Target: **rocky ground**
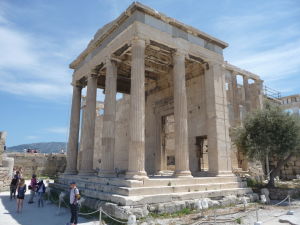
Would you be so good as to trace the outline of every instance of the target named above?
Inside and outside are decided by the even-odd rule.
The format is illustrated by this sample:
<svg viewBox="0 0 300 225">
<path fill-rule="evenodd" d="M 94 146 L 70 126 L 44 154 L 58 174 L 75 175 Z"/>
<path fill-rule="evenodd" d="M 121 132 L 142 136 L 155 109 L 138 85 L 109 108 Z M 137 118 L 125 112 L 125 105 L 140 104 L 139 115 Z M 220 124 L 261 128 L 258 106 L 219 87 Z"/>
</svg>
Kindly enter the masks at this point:
<svg viewBox="0 0 300 225">
<path fill-rule="evenodd" d="M 243 205 L 238 205 L 233 207 L 229 207 L 209 210 L 203 213 L 194 213 L 177 218 L 153 218 L 149 217 L 141 224 L 145 225 L 147 224 L 152 225 L 181 225 L 186 224 L 190 225 L 207 224 L 214 224 L 215 219 L 214 215 L 216 215 L 216 224 L 231 225 L 235 224 L 252 225 L 256 222 L 256 204 L 249 204 L 244 212 Z M 259 221 L 264 222 L 261 224 L 268 225 L 274 225 L 286 223 L 287 224 L 300 224 L 300 200 L 293 200 L 291 208 L 294 212 L 294 215 L 286 215 L 289 208 L 286 202 L 278 206 L 270 205 L 258 205 L 258 215 Z M 278 202 L 272 202 L 273 205 Z"/>
</svg>

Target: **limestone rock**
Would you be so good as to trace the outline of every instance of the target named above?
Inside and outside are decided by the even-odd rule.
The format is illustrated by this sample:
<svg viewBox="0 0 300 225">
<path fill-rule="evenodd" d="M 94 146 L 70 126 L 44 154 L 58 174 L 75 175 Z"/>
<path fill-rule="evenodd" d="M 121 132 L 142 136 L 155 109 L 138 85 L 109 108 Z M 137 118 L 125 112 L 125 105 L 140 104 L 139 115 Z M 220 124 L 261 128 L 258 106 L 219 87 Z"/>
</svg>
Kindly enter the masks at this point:
<svg viewBox="0 0 300 225">
<path fill-rule="evenodd" d="M 270 194 L 268 189 L 266 188 L 262 188 L 261 190 L 261 194 L 265 196 L 266 198 L 266 203 L 269 204 L 270 203 L 270 199 L 269 194 Z"/>
</svg>

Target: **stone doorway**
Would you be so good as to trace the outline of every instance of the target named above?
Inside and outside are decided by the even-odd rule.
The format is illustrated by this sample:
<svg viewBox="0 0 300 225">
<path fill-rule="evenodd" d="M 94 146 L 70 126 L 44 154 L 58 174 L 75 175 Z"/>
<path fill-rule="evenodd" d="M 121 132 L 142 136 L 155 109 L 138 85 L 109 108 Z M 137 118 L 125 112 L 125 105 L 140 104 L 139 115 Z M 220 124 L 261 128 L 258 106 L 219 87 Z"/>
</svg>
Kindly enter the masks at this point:
<svg viewBox="0 0 300 225">
<path fill-rule="evenodd" d="M 196 139 L 196 149 L 197 157 L 199 161 L 198 162 L 198 170 L 201 171 L 208 171 L 208 149 L 207 136 L 205 135 L 203 136 L 197 136 Z"/>
<path fill-rule="evenodd" d="M 162 148 L 162 152 L 163 150 L 165 160 L 164 161 L 165 165 L 164 168 L 169 171 L 175 171 L 175 138 L 174 134 L 175 130 L 175 125 L 174 114 L 168 114 L 170 115 L 162 116 L 162 128 L 161 132 Z"/>
</svg>

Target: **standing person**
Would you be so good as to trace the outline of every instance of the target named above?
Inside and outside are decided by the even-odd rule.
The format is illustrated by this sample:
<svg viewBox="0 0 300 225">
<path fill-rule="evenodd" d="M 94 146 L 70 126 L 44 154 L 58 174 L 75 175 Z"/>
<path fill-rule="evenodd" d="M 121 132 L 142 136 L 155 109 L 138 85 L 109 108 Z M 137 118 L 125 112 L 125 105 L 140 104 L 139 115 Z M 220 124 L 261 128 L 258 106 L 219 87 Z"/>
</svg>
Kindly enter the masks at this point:
<svg viewBox="0 0 300 225">
<path fill-rule="evenodd" d="M 17 187 L 17 213 L 22 212 L 24 198 L 25 198 L 26 187 L 25 180 L 22 178 L 21 178 L 19 183 Z"/>
<path fill-rule="evenodd" d="M 16 192 L 20 177 L 19 175 L 19 171 L 16 171 L 16 174 L 14 175 L 12 180 L 10 184 L 10 197 L 11 201 L 13 197 L 15 200 L 16 196 Z"/>
<path fill-rule="evenodd" d="M 37 187 L 37 181 L 36 176 L 34 173 L 32 176 L 31 182 L 29 187 L 30 191 L 30 198 L 28 203 L 30 204 L 34 203 L 33 201 Z"/>
<path fill-rule="evenodd" d="M 42 179 L 41 181 L 38 182 L 37 192 L 38 196 L 38 207 L 44 207 L 44 202 L 43 198 L 46 188 L 44 183 Z"/>
<path fill-rule="evenodd" d="M 70 225 L 76 225 L 78 221 L 78 213 L 79 209 L 78 205 L 78 201 L 80 198 L 79 190 L 78 189 L 75 182 L 71 182 L 70 185 L 70 206 L 71 214 Z"/>
</svg>

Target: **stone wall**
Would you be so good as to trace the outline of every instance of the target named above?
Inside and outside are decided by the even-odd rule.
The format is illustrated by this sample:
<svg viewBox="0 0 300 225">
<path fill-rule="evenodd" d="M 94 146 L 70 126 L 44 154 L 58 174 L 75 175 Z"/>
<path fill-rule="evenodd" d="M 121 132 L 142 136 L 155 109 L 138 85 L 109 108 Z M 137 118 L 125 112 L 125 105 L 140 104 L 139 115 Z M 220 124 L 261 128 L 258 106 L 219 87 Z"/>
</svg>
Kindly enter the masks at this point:
<svg viewBox="0 0 300 225">
<path fill-rule="evenodd" d="M 34 173 L 38 175 L 36 176 L 54 176 L 60 173 L 64 172 L 66 165 L 66 155 L 64 154 L 53 154 L 31 153 L 7 153 L 8 158 L 9 157 L 14 158 L 14 167 L 17 168 L 22 168 L 23 170 L 23 176 L 28 177 L 29 177 Z"/>
<path fill-rule="evenodd" d="M 4 151 L 6 140 L 6 133 L 5 131 L 1 131 L 0 134 L 0 192 L 9 190 L 10 181 L 12 176 L 12 171 L 14 163 L 14 160 L 11 158 L 6 157 L 3 153 Z"/>
<path fill-rule="evenodd" d="M 271 200 L 281 200 L 285 199 L 289 194 L 291 197 L 292 198 L 298 198 L 300 195 L 300 188 L 270 188 L 268 189 L 270 194 L 269 196 Z"/>
<path fill-rule="evenodd" d="M 281 168 L 279 177 L 282 179 L 295 179 L 296 177 L 296 175 L 300 175 L 300 156 L 294 156 Z M 270 165 L 270 170 L 276 166 L 277 165 L 277 161 L 271 159 L 269 163 Z"/>
<path fill-rule="evenodd" d="M 5 131 L 1 131 L 0 134 L 0 166 L 2 166 L 2 162 L 3 154 L 5 146 L 6 137 L 6 133 Z"/>
<path fill-rule="evenodd" d="M 0 167 L 0 192 L 3 191 L 7 191 L 9 190 L 10 180 L 11 180 L 9 172 L 9 168 L 5 167 Z"/>
</svg>

